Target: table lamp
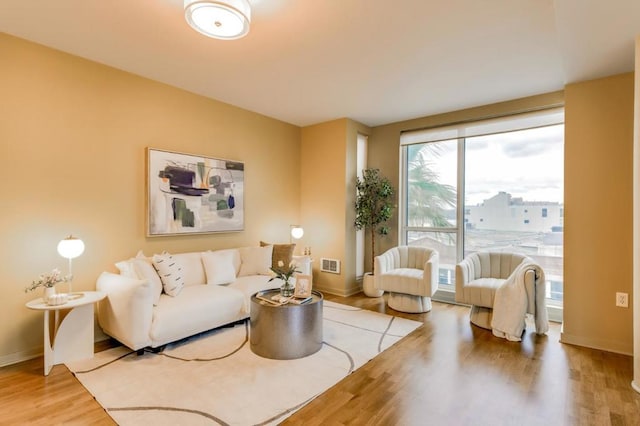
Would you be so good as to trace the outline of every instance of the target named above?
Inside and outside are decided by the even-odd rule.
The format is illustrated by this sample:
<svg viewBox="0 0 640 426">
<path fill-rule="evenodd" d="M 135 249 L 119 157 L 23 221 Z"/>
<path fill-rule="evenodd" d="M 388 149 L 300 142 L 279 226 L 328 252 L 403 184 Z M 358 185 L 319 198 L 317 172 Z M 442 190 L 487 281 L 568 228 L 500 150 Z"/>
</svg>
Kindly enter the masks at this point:
<svg viewBox="0 0 640 426">
<path fill-rule="evenodd" d="M 290 242 L 291 244 L 293 239 L 300 239 L 304 235 L 304 231 L 303 228 L 298 225 L 290 225 Z"/>
<path fill-rule="evenodd" d="M 63 257 L 67 258 L 69 263 L 67 279 L 69 283 L 69 294 L 72 295 L 72 282 L 73 278 L 72 269 L 72 259 L 78 257 L 84 252 L 85 246 L 82 240 L 71 235 L 70 236 L 62 240 L 58 243 L 57 250 L 59 254 Z"/>
</svg>

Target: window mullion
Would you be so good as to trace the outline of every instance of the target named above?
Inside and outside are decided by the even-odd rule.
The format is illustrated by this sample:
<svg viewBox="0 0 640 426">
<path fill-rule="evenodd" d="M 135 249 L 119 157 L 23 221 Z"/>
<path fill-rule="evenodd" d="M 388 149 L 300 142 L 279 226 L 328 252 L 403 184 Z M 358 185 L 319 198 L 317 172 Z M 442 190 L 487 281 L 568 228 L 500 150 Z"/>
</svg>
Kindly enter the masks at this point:
<svg viewBox="0 0 640 426">
<path fill-rule="evenodd" d="M 459 138 L 457 146 L 458 151 L 457 162 L 457 200 L 456 219 L 458 226 L 456 252 L 457 262 L 461 261 L 464 257 L 464 232 L 465 227 L 464 214 L 465 175 L 464 173 L 465 167 L 465 138 Z"/>
</svg>

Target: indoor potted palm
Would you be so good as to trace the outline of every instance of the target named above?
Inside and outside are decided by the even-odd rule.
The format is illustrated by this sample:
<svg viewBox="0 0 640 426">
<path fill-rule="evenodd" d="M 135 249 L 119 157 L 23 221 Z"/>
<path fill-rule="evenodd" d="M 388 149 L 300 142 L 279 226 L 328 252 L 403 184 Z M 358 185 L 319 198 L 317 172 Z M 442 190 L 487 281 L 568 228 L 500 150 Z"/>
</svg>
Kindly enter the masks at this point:
<svg viewBox="0 0 640 426">
<path fill-rule="evenodd" d="M 377 297 L 382 295 L 382 291 L 376 290 L 373 284 L 374 260 L 376 254 L 375 249 L 375 240 L 376 234 L 384 235 L 388 234 L 389 229 L 386 225 L 387 221 L 391 218 L 394 207 L 393 201 L 395 192 L 389 180 L 381 175 L 378 169 L 365 169 L 361 178 L 357 177 L 356 184 L 357 194 L 355 206 L 356 212 L 355 226 L 358 230 L 363 229 L 368 229 L 370 233 L 371 249 L 371 273 L 365 273 L 363 280 L 363 287 L 364 291 L 367 296 Z"/>
</svg>

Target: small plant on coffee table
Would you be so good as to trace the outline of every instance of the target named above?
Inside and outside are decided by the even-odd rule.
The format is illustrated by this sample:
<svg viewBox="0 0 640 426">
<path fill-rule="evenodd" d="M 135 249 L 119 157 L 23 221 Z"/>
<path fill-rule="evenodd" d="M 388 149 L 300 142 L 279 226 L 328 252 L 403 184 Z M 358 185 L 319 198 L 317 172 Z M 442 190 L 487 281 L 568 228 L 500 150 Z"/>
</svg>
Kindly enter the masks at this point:
<svg viewBox="0 0 640 426">
<path fill-rule="evenodd" d="M 275 276 L 270 279 L 269 278 L 269 282 L 277 278 L 283 281 L 280 291 L 283 297 L 290 297 L 293 295 L 294 287 L 290 282 L 290 278 L 297 272 L 302 272 L 297 269 L 297 264 L 293 261 L 289 263 L 289 264 L 286 268 L 282 260 L 281 260 L 277 262 L 277 267 L 275 268 L 271 267 L 270 269 L 274 272 Z"/>
</svg>

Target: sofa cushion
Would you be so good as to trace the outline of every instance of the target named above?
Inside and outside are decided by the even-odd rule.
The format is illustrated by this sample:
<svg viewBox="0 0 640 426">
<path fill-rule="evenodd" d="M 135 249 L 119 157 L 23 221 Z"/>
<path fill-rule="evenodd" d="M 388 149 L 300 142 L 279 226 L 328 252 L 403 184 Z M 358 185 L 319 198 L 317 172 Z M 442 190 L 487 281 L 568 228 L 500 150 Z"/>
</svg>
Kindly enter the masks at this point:
<svg viewBox="0 0 640 426">
<path fill-rule="evenodd" d="M 259 275 L 270 275 L 271 273 L 273 246 L 266 246 L 262 247 L 247 247 L 239 249 L 241 261 L 240 270 L 238 276 Z"/>
<path fill-rule="evenodd" d="M 495 297 L 495 294 L 498 288 L 503 285 L 506 280 L 498 278 L 478 278 L 480 279 L 473 280 L 463 286 L 463 292 L 465 297 L 466 303 L 473 305 L 490 308 L 492 308 Z"/>
<path fill-rule="evenodd" d="M 249 315 L 250 309 L 250 299 L 252 295 L 260 291 L 279 288 L 282 283 L 282 280 L 277 280 L 269 281 L 271 276 L 259 275 L 238 277 L 234 282 L 228 285 L 228 287 L 238 290 L 244 295 L 244 302 L 243 309 L 246 315 Z"/>
<path fill-rule="evenodd" d="M 263 247 L 271 245 L 273 246 L 272 260 L 271 267 L 276 269 L 278 266 L 278 262 L 282 261 L 284 265 L 288 265 L 291 263 L 296 244 L 270 244 L 260 240 L 260 246 Z"/>
<path fill-rule="evenodd" d="M 206 280 L 205 273 L 202 261 L 201 252 L 189 252 L 185 253 L 180 253 L 171 255 L 178 262 L 182 269 L 182 271 L 184 286 L 197 285 L 205 284 Z"/>
<path fill-rule="evenodd" d="M 391 292 L 407 294 L 419 296 L 431 296 L 424 287 L 424 277 L 423 270 L 408 268 L 398 268 L 379 274 L 378 287 L 379 289 Z"/>
<path fill-rule="evenodd" d="M 181 265 L 171 254 L 164 252 L 166 253 L 154 255 L 152 259 L 153 265 L 161 279 L 163 286 L 164 292 L 170 296 L 176 297 L 180 293 L 184 286 L 184 282 Z"/>
<path fill-rule="evenodd" d="M 202 253 L 202 264 L 203 262 L 206 278 L 206 283 L 214 285 L 227 284 L 233 282 L 236 278 L 236 271 L 234 263 L 234 253 L 230 250 L 222 250 L 220 251 L 208 251 Z"/>
<path fill-rule="evenodd" d="M 246 317 L 243 312 L 244 298 L 240 291 L 224 286 L 202 284 L 184 287 L 179 297 L 169 297 L 163 294 L 158 305 L 153 311 L 153 321 L 150 332 L 150 337 L 156 346 L 184 338 Z"/>
</svg>

